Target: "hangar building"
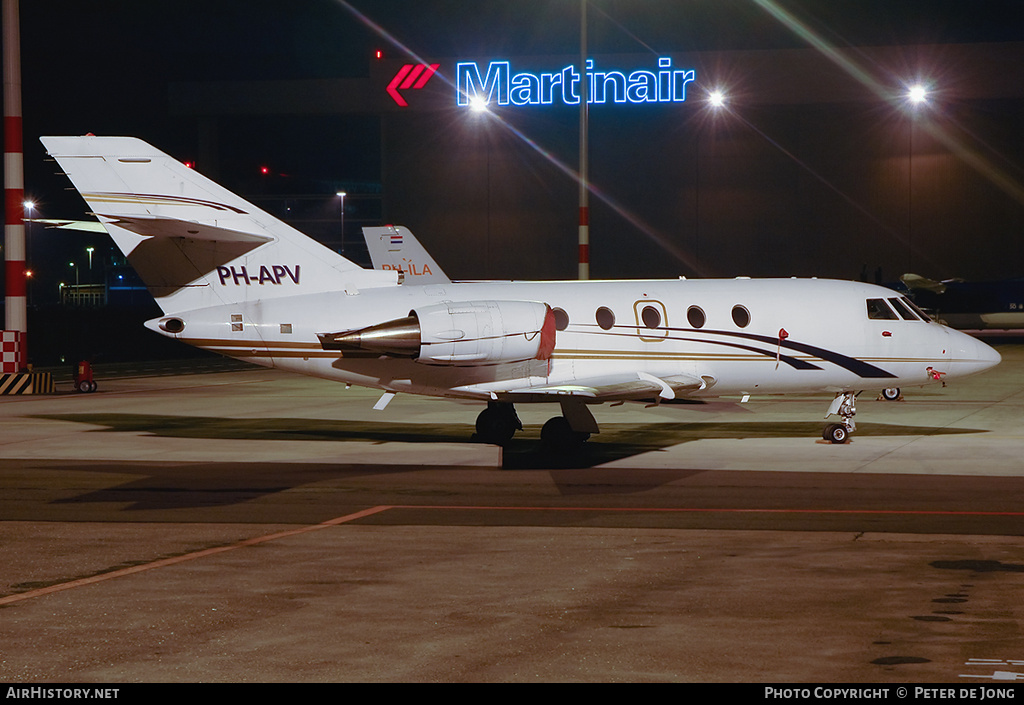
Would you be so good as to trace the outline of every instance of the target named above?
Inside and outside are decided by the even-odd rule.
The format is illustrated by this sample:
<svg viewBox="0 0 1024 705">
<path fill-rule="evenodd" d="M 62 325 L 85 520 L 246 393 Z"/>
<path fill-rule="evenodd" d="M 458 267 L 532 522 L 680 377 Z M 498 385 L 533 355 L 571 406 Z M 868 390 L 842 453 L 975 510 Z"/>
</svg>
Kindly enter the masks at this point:
<svg viewBox="0 0 1024 705">
<path fill-rule="evenodd" d="M 589 136 L 591 277 L 814 276 L 893 281 L 905 271 L 932 277 L 1005 278 L 1024 274 L 1020 238 L 1024 225 L 1024 114 L 1024 42 L 866 48 L 827 56 L 814 49 L 593 56 L 590 70 Z M 169 103 L 177 118 L 195 125 L 200 170 L 357 258 L 361 225 L 392 223 L 409 226 L 453 278 L 575 278 L 577 258 L 578 56 L 530 56 L 375 60 L 364 78 L 295 81 L 197 82 L 172 84 Z M 916 81 L 928 89 L 924 101 L 914 104 L 906 96 Z M 717 110 L 708 101 L 709 91 L 721 88 L 727 102 Z M 467 98 L 478 94 L 489 99 L 487 111 L 474 111 Z M 299 175 L 288 170 L 291 163 L 322 165 Z M 258 178 L 254 158 L 276 163 Z"/>
</svg>

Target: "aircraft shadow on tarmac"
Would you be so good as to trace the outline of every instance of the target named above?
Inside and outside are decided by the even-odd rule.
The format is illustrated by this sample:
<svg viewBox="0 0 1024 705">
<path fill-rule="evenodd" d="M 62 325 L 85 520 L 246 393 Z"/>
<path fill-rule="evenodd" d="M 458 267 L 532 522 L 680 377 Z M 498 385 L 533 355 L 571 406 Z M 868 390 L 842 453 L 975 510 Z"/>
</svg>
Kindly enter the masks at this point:
<svg viewBox="0 0 1024 705">
<path fill-rule="evenodd" d="M 305 441 L 362 442 L 370 444 L 397 443 L 475 443 L 472 424 L 408 423 L 289 418 L 232 418 L 138 414 L 67 414 L 39 416 L 41 418 L 101 426 L 96 432 L 117 433 L 143 433 L 166 438 L 272 441 Z M 548 469 L 592 467 L 617 460 L 690 442 L 709 439 L 806 438 L 809 443 L 821 442 L 821 422 L 788 422 L 711 421 L 703 422 L 603 423 L 601 433 L 592 437 L 579 452 L 564 454 L 547 451 L 539 439 L 541 429 L 529 425 L 503 448 L 502 467 L 506 469 Z M 972 429 L 864 423 L 858 425 L 857 437 L 922 436 L 981 433 L 983 429 Z"/>
<path fill-rule="evenodd" d="M 255 448 L 234 460 L 93 460 L 85 453 L 78 462 L 62 459 L 28 461 L 34 469 L 101 474 L 105 483 L 111 474 L 131 476 L 107 486 L 58 497 L 24 508 L 31 516 L 60 520 L 73 505 L 74 516 L 83 511 L 99 520 L 120 516 L 121 511 L 139 512 L 180 509 L 219 510 L 299 487 L 344 480 L 347 489 L 340 494 L 349 503 L 363 485 L 348 486 L 348 480 L 394 474 L 439 471 L 480 471 L 479 466 L 453 467 L 420 454 L 420 462 L 378 460 L 371 452 L 350 454 L 338 461 L 261 460 Z M 501 469 L 547 471 L 562 497 L 602 494 L 620 495 L 643 492 L 705 472 L 698 468 L 595 467 L 611 461 L 702 439 L 745 439 L 796 438 L 828 448 L 820 438 L 821 425 L 813 422 L 707 422 L 609 423 L 577 454 L 566 456 L 544 451 L 537 426 L 529 426 L 503 449 Z M 145 434 L 182 440 L 207 439 L 258 441 L 358 442 L 368 446 L 387 443 L 472 443 L 472 424 L 406 423 L 287 418 L 248 419 L 138 414 L 63 414 L 37 417 L 96 426 L 91 432 L 103 434 Z M 984 432 L 980 430 L 860 423 L 857 437 L 930 436 Z M 319 510 L 328 518 L 337 514 L 332 493 L 311 493 L 297 506 L 304 522 Z M 449 489 L 431 489 L 432 494 L 442 493 L 447 502 Z M 404 503 L 406 496 L 399 491 L 396 503 Z"/>
</svg>

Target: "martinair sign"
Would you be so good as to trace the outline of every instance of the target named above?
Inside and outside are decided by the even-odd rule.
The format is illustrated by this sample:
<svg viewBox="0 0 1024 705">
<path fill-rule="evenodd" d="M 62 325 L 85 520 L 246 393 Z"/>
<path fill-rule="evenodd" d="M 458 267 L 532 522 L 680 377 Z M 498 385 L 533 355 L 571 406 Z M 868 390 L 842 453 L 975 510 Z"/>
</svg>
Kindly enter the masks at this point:
<svg viewBox="0 0 1024 705">
<path fill-rule="evenodd" d="M 578 105 L 581 99 L 581 76 L 576 66 L 570 64 L 556 72 L 548 73 L 513 72 L 509 61 L 491 61 L 483 71 L 478 63 L 464 62 L 456 65 L 457 105 L 466 107 L 478 100 L 503 106 L 551 105 L 555 104 Z M 658 59 L 658 71 L 636 70 L 628 74 L 619 70 L 595 70 L 593 60 L 587 61 L 588 103 L 597 105 L 608 104 L 684 102 L 686 98 L 686 85 L 695 79 L 695 70 L 674 70 L 671 58 Z"/>
<path fill-rule="evenodd" d="M 581 76 L 577 65 L 571 63 L 551 72 L 513 70 L 511 61 L 499 60 L 486 62 L 458 62 L 455 67 L 455 98 L 457 107 L 468 107 L 482 103 L 503 106 L 534 106 L 579 105 L 581 98 Z M 597 105 L 661 104 L 686 102 L 687 85 L 696 79 L 695 70 L 674 68 L 671 57 L 658 58 L 656 69 L 643 68 L 627 70 L 597 66 L 593 60 L 587 61 L 588 104 Z M 439 71 L 440 63 L 428 64 L 406 64 L 393 76 L 386 90 L 399 107 L 408 107 L 407 92 L 423 88 Z"/>
</svg>

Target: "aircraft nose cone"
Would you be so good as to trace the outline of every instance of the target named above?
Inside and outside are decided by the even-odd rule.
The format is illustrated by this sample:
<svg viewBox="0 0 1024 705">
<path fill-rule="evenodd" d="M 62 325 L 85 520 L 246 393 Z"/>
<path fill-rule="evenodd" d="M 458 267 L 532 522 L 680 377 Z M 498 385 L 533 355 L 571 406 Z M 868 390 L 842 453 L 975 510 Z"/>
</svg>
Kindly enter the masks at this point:
<svg viewBox="0 0 1024 705">
<path fill-rule="evenodd" d="M 979 357 L 979 361 L 985 365 L 984 369 L 987 369 L 1000 363 L 1002 359 L 1000 353 L 990 346 L 980 341 L 976 341 L 980 348 Z"/>
<path fill-rule="evenodd" d="M 959 354 L 955 356 L 961 374 L 974 374 L 991 368 L 1000 363 L 1002 358 L 999 352 L 984 342 L 966 334 L 960 333 L 962 337 L 958 339 Z"/>
</svg>

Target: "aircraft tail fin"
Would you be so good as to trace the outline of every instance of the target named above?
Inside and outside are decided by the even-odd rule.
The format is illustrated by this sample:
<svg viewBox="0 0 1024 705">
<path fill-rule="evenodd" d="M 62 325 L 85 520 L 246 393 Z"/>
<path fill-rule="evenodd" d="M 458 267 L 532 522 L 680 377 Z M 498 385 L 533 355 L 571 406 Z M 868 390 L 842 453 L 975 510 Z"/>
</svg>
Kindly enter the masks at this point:
<svg viewBox="0 0 1024 705">
<path fill-rule="evenodd" d="M 395 284 L 398 277 L 365 270 L 145 142 L 132 137 L 88 137 L 41 137 L 42 143 L 59 164 L 141 278 L 165 313 L 232 303 L 335 290 Z"/>
<path fill-rule="evenodd" d="M 373 268 L 377 270 L 393 270 L 405 272 L 405 282 L 413 284 L 446 284 L 452 282 L 415 236 L 406 227 L 389 225 L 381 227 L 363 227 L 363 232 Z"/>
</svg>

